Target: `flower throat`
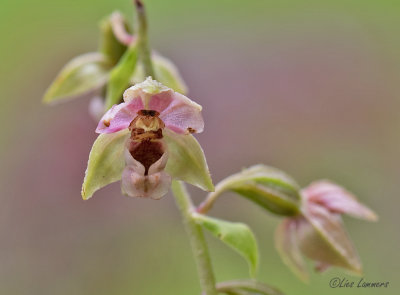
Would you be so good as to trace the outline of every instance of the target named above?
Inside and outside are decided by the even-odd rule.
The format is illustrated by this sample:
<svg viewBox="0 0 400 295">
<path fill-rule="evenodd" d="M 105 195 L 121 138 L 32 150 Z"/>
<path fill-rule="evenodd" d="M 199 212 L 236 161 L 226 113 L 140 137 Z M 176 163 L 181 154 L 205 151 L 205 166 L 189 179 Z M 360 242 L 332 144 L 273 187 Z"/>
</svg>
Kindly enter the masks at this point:
<svg viewBox="0 0 400 295">
<path fill-rule="evenodd" d="M 159 112 L 152 110 L 139 110 L 137 115 L 130 124 L 129 129 L 131 131 L 131 135 L 130 139 L 132 140 L 129 150 L 133 158 L 140 162 L 145 167 L 145 175 L 147 175 L 152 164 L 158 161 L 164 153 L 165 150 L 162 141 L 163 136 L 162 129 L 166 126 L 159 117 Z"/>
</svg>

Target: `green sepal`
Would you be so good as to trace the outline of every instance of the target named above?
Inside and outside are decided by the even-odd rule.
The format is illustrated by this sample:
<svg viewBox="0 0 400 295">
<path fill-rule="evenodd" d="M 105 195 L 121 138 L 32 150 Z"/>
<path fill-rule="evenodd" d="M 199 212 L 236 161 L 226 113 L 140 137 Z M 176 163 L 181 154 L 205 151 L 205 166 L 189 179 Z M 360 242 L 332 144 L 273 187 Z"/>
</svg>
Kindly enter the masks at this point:
<svg viewBox="0 0 400 295">
<path fill-rule="evenodd" d="M 45 103 L 53 103 L 75 98 L 83 97 L 102 88 L 107 83 L 109 72 L 113 66 L 108 59 L 101 53 L 93 52 L 95 53 L 88 53 L 74 58 L 64 66 L 47 90 L 42 101 Z"/>
<path fill-rule="evenodd" d="M 165 171 L 174 179 L 181 180 L 196 186 L 206 191 L 213 191 L 214 188 L 204 153 L 200 145 L 192 135 L 188 134 L 178 134 L 165 128 L 163 132 L 164 138 L 167 144 L 169 156 Z"/>
<path fill-rule="evenodd" d="M 129 130 L 125 129 L 115 133 L 105 134 L 100 134 L 95 141 L 89 154 L 89 158 L 81 193 L 84 200 L 91 198 L 94 193 L 101 188 L 113 182 L 120 180 L 125 164 L 123 155 L 124 145 L 129 134 Z"/>
<path fill-rule="evenodd" d="M 216 237 L 243 256 L 248 263 L 251 276 L 255 276 L 258 266 L 258 249 L 257 242 L 253 233 L 249 227 L 246 224 L 234 222 L 230 222 L 210 217 L 197 213 L 193 213 L 192 215 L 195 221 L 210 232 Z"/>
</svg>

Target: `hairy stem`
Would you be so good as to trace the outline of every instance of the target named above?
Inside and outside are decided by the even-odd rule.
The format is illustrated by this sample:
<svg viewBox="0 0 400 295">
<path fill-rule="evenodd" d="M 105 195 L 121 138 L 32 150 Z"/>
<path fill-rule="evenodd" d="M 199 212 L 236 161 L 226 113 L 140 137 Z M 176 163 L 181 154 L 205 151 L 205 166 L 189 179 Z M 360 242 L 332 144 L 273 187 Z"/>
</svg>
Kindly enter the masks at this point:
<svg viewBox="0 0 400 295">
<path fill-rule="evenodd" d="M 135 0 L 134 2 L 136 7 L 137 21 L 137 42 L 139 57 L 143 65 L 144 71 L 146 77 L 150 76 L 154 79 L 156 78 L 155 76 L 151 58 L 151 51 L 148 42 L 147 25 L 147 21 L 145 9 L 144 5 L 141 0 Z"/>
<path fill-rule="evenodd" d="M 192 216 L 192 213 L 194 209 L 192 202 L 188 193 L 182 182 L 174 181 L 172 184 L 172 190 L 174 194 L 177 205 L 182 215 L 185 226 L 196 262 L 202 290 L 205 295 L 217 295 L 215 280 L 208 250 L 203 231 L 200 225 L 196 224 L 196 223 Z"/>
</svg>

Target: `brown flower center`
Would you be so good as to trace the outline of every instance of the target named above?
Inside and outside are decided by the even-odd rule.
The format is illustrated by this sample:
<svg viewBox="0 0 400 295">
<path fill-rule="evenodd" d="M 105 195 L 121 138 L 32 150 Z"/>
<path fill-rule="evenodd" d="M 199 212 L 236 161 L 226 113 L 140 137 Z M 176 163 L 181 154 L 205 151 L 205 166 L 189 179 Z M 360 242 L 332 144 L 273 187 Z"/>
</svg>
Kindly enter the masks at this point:
<svg viewBox="0 0 400 295">
<path fill-rule="evenodd" d="M 149 168 L 163 156 L 164 150 L 162 143 L 158 141 L 145 140 L 135 145 L 130 151 L 132 157 L 138 161 L 144 166 L 145 170 L 145 175 L 148 175 Z"/>
<path fill-rule="evenodd" d="M 131 131 L 131 139 L 137 141 L 147 140 L 152 139 L 160 139 L 163 137 L 162 130 L 165 126 L 163 122 L 159 117 L 159 112 L 152 110 L 139 110 L 137 115 L 134 119 L 130 124 L 129 128 Z"/>
</svg>

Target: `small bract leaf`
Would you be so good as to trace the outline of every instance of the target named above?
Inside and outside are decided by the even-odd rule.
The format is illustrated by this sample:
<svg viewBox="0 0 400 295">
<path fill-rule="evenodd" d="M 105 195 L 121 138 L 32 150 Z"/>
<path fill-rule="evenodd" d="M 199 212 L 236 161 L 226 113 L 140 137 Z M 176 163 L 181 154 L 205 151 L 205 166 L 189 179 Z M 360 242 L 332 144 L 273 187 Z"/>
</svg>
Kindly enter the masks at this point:
<svg viewBox="0 0 400 295">
<path fill-rule="evenodd" d="M 48 103 L 58 102 L 64 100 L 81 97 L 98 90 L 105 85 L 108 79 L 108 75 L 112 65 L 104 55 L 100 53 L 88 53 L 75 58 L 65 65 L 47 90 L 44 97 L 43 102 Z"/>
<path fill-rule="evenodd" d="M 203 151 L 200 145 L 192 135 L 178 134 L 166 128 L 163 132 L 168 148 L 169 157 L 166 168 L 166 172 L 174 178 L 184 181 L 207 191 L 213 191 L 214 187 Z"/>
<path fill-rule="evenodd" d="M 223 190 L 231 190 L 245 197 L 266 209 L 276 214 L 288 216 L 299 214 L 300 200 L 300 189 L 296 182 L 289 176 L 285 173 L 275 168 L 264 165 L 255 165 L 236 174 L 223 181 L 227 184 L 223 186 Z"/>
<path fill-rule="evenodd" d="M 255 237 L 250 228 L 246 225 L 242 223 L 235 223 L 222 220 L 210 217 L 196 213 L 192 215 L 196 222 L 212 233 L 214 236 L 218 238 L 223 242 L 235 250 L 246 259 L 249 265 L 251 275 L 254 276 L 257 270 L 258 264 L 258 250 L 257 243 Z"/>
<path fill-rule="evenodd" d="M 138 56 L 137 47 L 135 43 L 128 48 L 118 63 L 113 69 L 110 74 L 110 78 L 107 89 L 105 105 L 106 110 L 110 109 L 114 104 L 118 104 L 122 100 L 122 96 L 124 92 L 130 85 L 130 79 L 132 75 L 135 70 L 136 65 Z"/>
<path fill-rule="evenodd" d="M 86 171 L 81 193 L 84 200 L 91 198 L 94 192 L 110 183 L 120 180 L 125 165 L 123 153 L 124 149 L 124 145 L 130 131 L 126 130 L 122 130 L 116 133 L 106 134 L 100 134 L 94 143 L 91 150 Z"/>
<path fill-rule="evenodd" d="M 152 55 L 152 60 L 154 71 L 158 81 L 177 92 L 184 94 L 188 93 L 187 92 L 187 87 L 176 66 L 168 59 L 158 54 L 154 53 Z M 138 83 L 142 81 L 146 78 L 144 74 L 143 67 L 142 65 L 138 64 L 137 68 L 132 78 L 133 83 Z"/>
<path fill-rule="evenodd" d="M 254 280 L 237 280 L 233 281 L 222 282 L 217 284 L 217 291 L 222 293 L 231 294 L 238 294 L 265 295 L 282 295 L 284 294 L 275 288 L 264 283 L 259 282 Z"/>
<path fill-rule="evenodd" d="M 112 15 L 104 19 L 100 23 L 101 37 L 100 50 L 103 54 L 109 58 L 111 62 L 115 65 L 123 55 L 127 48 L 127 46 L 118 41 L 114 34 L 111 23 L 111 19 Z M 126 21 L 119 12 L 114 12 L 113 14 L 118 13 L 120 16 L 126 31 L 130 33 L 130 27 Z"/>
</svg>

